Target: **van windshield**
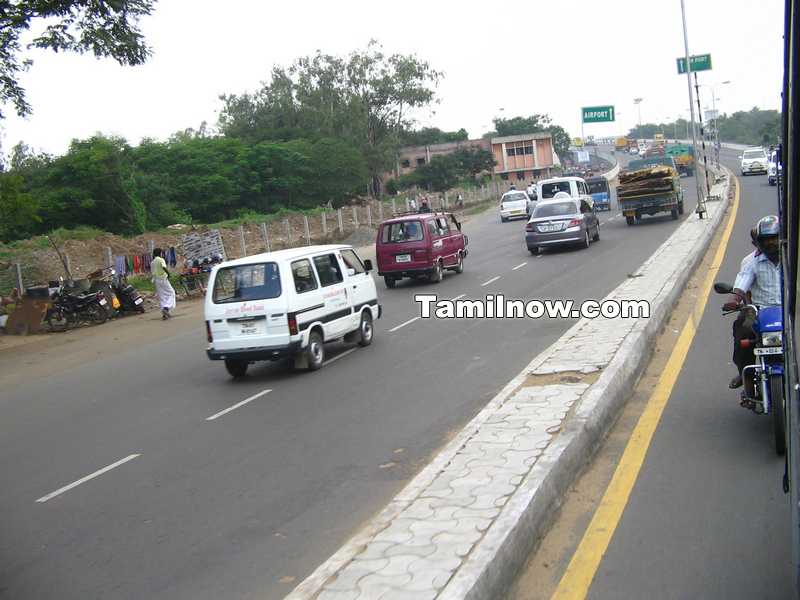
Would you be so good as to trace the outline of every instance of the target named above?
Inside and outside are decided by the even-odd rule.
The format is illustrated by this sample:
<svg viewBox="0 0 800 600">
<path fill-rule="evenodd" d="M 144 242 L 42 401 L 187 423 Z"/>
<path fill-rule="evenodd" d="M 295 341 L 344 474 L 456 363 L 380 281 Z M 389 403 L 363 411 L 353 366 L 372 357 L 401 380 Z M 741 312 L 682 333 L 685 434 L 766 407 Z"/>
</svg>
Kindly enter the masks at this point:
<svg viewBox="0 0 800 600">
<path fill-rule="evenodd" d="M 219 269 L 215 277 L 212 297 L 214 304 L 260 300 L 281 297 L 281 284 L 279 271 L 277 263 L 265 263 L 224 267 Z"/>
<path fill-rule="evenodd" d="M 383 226 L 381 239 L 382 243 L 394 243 L 412 241 L 419 241 L 423 239 L 423 230 L 420 221 L 401 221 L 387 224 Z"/>
<path fill-rule="evenodd" d="M 761 150 L 754 151 L 748 151 L 744 152 L 744 159 L 754 159 L 765 158 L 766 156 L 765 152 Z"/>
<path fill-rule="evenodd" d="M 542 199 L 549 199 L 554 197 L 559 192 L 564 192 L 571 195 L 570 182 L 568 181 L 562 181 L 558 182 L 542 183 Z"/>
<path fill-rule="evenodd" d="M 556 203 L 544 204 L 540 204 L 534 211 L 533 218 L 540 217 L 562 216 L 574 214 L 578 212 L 574 202 L 554 202 Z"/>
</svg>

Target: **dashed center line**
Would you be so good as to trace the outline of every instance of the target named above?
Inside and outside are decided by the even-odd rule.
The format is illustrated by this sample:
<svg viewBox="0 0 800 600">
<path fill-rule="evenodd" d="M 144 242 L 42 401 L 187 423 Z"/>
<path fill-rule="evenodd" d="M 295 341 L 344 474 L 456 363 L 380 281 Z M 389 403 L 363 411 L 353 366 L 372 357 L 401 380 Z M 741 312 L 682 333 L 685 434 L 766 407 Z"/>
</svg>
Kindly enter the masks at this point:
<svg viewBox="0 0 800 600">
<path fill-rule="evenodd" d="M 356 351 L 358 348 L 354 347 L 347 350 L 339 354 L 334 357 L 327 360 L 323 362 L 323 365 L 327 365 L 339 359 Z"/>
<path fill-rule="evenodd" d="M 421 318 L 418 316 L 404 322 L 397 326 L 387 331 L 390 332 L 388 333 L 394 332 L 405 326 L 410 324 Z"/>
<path fill-rule="evenodd" d="M 82 478 L 59 489 L 36 500 L 37 503 L 43 503 L 72 489 L 115 468 L 142 455 L 139 454 L 132 454 L 114 463 L 100 469 Z"/>
<path fill-rule="evenodd" d="M 495 281 L 496 281 L 502 277 L 500 276 L 496 276 L 481 284 L 481 287 L 487 286 L 488 285 Z"/>
<path fill-rule="evenodd" d="M 212 421 L 242 406 L 254 400 L 271 392 L 273 389 L 266 389 L 248 398 L 225 409 L 205 419 L 208 421 Z"/>
<path fill-rule="evenodd" d="M 514 270 L 517 270 L 527 265 L 528 263 L 526 262 L 524 262 L 512 268 L 512 272 Z"/>
</svg>

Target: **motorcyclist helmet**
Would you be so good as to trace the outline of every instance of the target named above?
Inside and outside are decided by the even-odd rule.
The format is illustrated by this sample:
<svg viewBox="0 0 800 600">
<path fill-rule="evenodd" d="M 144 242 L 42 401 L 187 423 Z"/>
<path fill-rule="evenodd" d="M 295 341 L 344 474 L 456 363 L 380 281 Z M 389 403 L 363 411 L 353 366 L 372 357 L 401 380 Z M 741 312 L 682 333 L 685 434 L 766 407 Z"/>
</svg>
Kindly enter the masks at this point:
<svg viewBox="0 0 800 600">
<path fill-rule="evenodd" d="M 779 238 L 780 228 L 778 216 L 770 215 L 760 219 L 756 227 L 756 245 L 767 257 L 774 260 L 778 256 L 779 250 Z"/>
</svg>

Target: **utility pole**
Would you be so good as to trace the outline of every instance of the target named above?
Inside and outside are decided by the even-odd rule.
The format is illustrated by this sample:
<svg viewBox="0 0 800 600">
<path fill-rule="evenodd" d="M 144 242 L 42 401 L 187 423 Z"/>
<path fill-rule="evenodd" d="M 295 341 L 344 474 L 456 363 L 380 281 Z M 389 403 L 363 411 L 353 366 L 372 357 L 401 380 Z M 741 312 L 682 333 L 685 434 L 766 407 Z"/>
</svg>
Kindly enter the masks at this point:
<svg viewBox="0 0 800 600">
<path fill-rule="evenodd" d="M 638 109 L 638 131 L 639 137 L 643 137 L 642 132 L 641 104 L 643 98 L 634 98 L 634 104 L 636 104 Z"/>
<path fill-rule="evenodd" d="M 706 212 L 706 206 L 702 188 L 699 180 L 697 167 L 698 151 L 694 109 L 694 97 L 691 78 L 691 66 L 686 22 L 685 5 L 684 0 L 681 0 L 681 7 L 683 31 L 685 55 L 686 67 L 687 85 L 689 97 L 689 103 L 691 126 L 692 140 L 695 158 L 695 178 L 697 197 L 697 206 L 696 211 L 702 220 Z"/>
</svg>

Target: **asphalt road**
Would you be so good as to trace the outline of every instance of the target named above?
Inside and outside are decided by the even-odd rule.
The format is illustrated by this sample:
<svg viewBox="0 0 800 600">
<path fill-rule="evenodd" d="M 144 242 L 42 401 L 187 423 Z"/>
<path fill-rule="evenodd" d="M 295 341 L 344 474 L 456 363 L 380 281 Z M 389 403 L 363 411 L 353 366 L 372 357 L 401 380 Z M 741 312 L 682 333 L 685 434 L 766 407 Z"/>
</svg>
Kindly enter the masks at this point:
<svg viewBox="0 0 800 600">
<path fill-rule="evenodd" d="M 351 347 L 330 348 L 329 358 L 341 357 L 316 373 L 290 373 L 277 364 L 257 364 L 242 383 L 230 381 L 221 364 L 207 361 L 203 329 L 132 347 L 117 347 L 85 365 L 3 391 L 0 401 L 0 465 L 4 489 L 0 501 L 0 598 L 279 598 L 286 594 L 382 508 L 454 433 L 467 423 L 508 380 L 573 324 L 573 320 L 508 320 L 408 321 L 419 314 L 412 294 L 433 291 L 443 298 L 503 293 L 514 298 L 601 299 L 637 268 L 679 224 L 667 215 L 647 219 L 631 228 L 615 212 L 602 214 L 601 241 L 586 250 L 555 250 L 533 258 L 524 247 L 524 221 L 503 223 L 492 209 L 466 224 L 470 252 L 463 275 L 448 274 L 441 284 L 402 283 L 392 291 L 377 283 L 385 317 L 377 322 L 374 345 L 344 354 Z M 747 415 L 737 414 L 743 434 L 756 437 L 759 452 L 768 447 Z M 685 179 L 687 215 L 694 209 L 694 181 Z M 91 475 L 96 476 L 66 490 L 62 488 Z"/>
<path fill-rule="evenodd" d="M 782 491 L 783 459 L 775 456 L 770 417 L 760 417 L 738 406 L 738 394 L 726 387 L 735 370 L 731 362 L 731 317 L 721 317 L 722 296 L 712 295 L 677 383 L 673 390 L 621 520 L 597 572 L 588 595 L 589 599 L 670 598 L 783 599 L 793 597 L 790 538 L 790 510 L 788 498 Z M 768 186 L 766 176 L 740 177 L 742 189 L 736 222 L 718 280 L 733 282 L 742 257 L 752 250 L 748 231 L 762 215 L 777 214 L 776 189 Z M 738 174 L 734 151 L 723 151 L 723 161 Z"/>
</svg>

